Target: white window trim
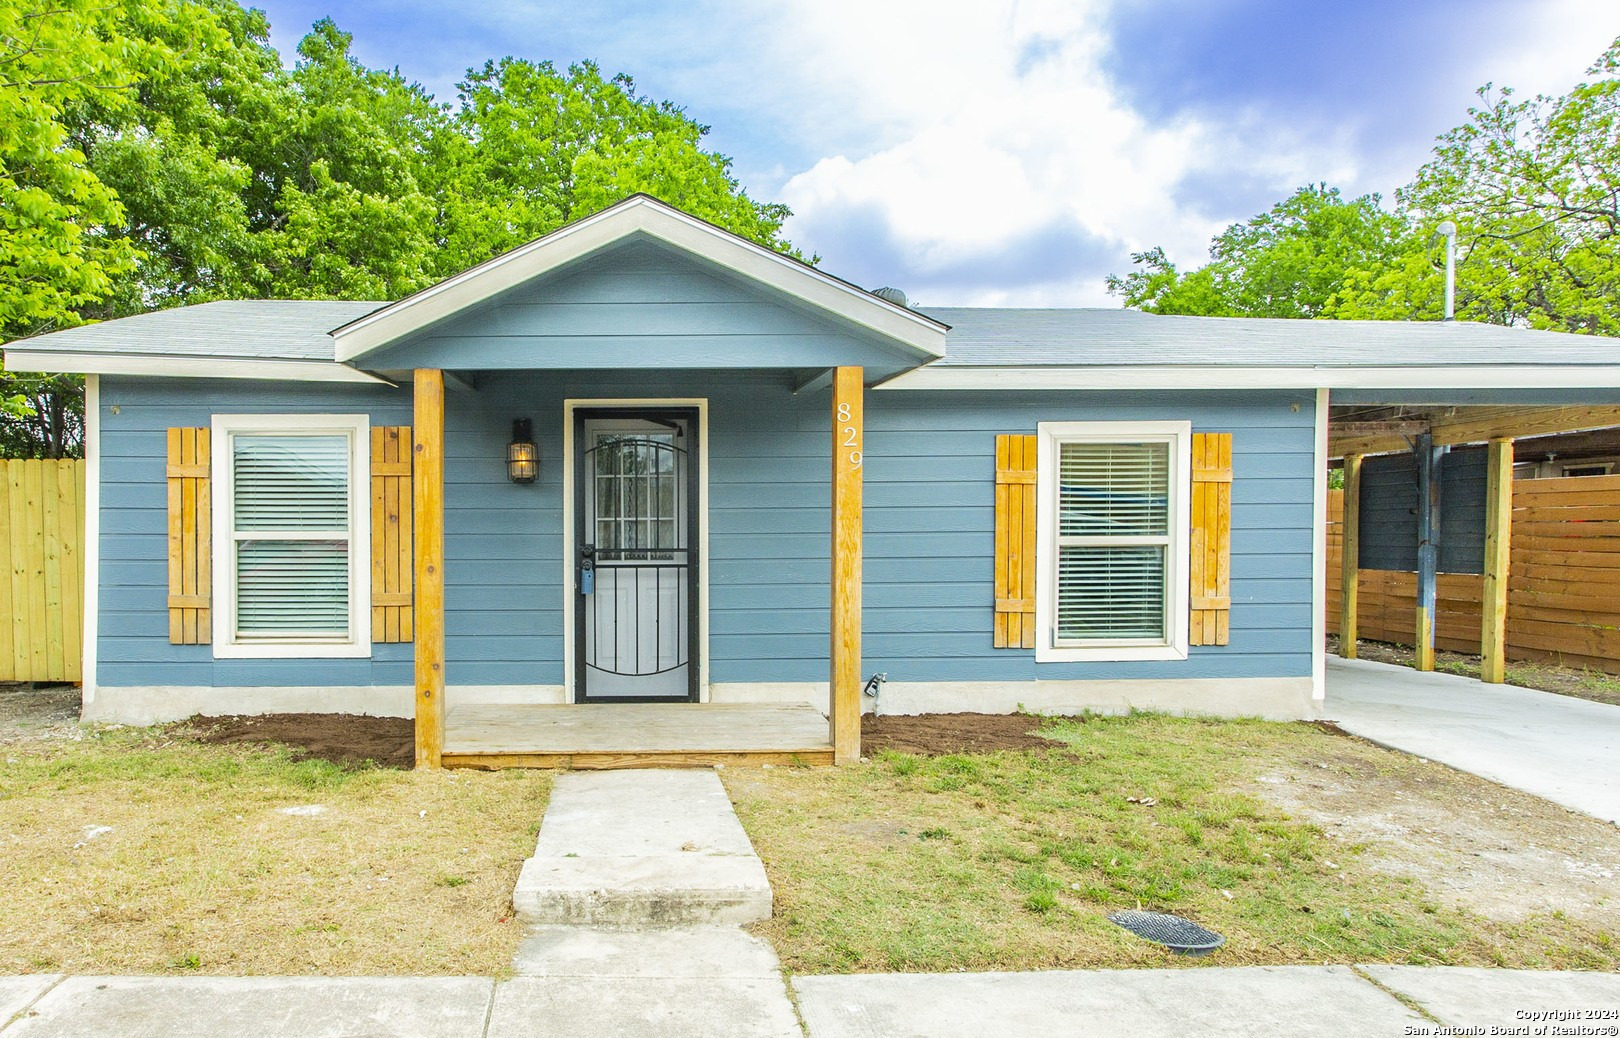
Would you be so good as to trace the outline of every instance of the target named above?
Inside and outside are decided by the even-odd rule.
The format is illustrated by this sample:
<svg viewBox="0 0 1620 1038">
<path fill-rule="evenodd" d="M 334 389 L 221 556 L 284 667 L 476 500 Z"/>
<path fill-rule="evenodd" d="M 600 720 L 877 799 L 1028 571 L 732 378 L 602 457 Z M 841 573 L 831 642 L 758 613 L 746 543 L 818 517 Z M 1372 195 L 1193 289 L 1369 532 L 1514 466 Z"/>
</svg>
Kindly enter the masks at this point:
<svg viewBox="0 0 1620 1038">
<path fill-rule="evenodd" d="M 1191 441 L 1192 429 L 1190 421 L 1161 421 L 1157 422 L 1043 422 L 1038 424 L 1036 571 L 1036 659 L 1037 663 L 1178 660 L 1188 659 Z M 1057 585 L 1058 444 L 1074 442 L 1165 442 L 1170 444 L 1170 545 L 1167 555 L 1167 593 L 1166 642 L 1150 644 L 1103 644 L 1061 647 L 1056 645 Z"/>
<path fill-rule="evenodd" d="M 367 414 L 215 414 L 211 423 L 212 486 L 213 621 L 212 642 L 215 659 L 317 658 L 366 658 L 372 655 L 370 612 L 370 420 Z M 352 531 L 349 554 L 349 637 L 344 640 L 305 641 L 266 639 L 238 640 L 236 636 L 236 556 L 232 523 L 234 488 L 231 446 L 232 435 L 270 432 L 341 433 L 351 436 L 350 514 Z"/>
</svg>

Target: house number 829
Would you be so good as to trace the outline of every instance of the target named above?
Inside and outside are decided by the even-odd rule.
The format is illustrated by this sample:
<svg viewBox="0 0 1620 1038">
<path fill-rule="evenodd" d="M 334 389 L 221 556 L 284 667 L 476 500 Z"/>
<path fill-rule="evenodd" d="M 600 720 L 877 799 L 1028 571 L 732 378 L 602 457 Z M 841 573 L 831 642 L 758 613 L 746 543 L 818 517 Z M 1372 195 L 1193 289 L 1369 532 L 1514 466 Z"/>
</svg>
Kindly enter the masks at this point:
<svg viewBox="0 0 1620 1038">
<path fill-rule="evenodd" d="M 853 449 L 848 452 L 848 460 L 852 468 L 858 469 L 862 467 L 863 457 L 859 442 L 858 431 L 851 425 L 844 425 L 842 429 L 845 438 L 840 446 Z M 837 414 L 839 422 L 843 423 L 851 421 L 851 407 L 847 402 L 839 405 Z"/>
</svg>

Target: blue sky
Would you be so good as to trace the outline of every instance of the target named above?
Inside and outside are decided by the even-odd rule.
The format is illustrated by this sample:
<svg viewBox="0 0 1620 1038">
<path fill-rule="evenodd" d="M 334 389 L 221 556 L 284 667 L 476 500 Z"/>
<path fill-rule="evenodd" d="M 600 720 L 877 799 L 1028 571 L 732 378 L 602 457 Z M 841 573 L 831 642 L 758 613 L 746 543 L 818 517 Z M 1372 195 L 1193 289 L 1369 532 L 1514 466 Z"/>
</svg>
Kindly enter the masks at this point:
<svg viewBox="0 0 1620 1038">
<path fill-rule="evenodd" d="M 313 21 L 328 14 L 355 37 L 355 53 L 367 65 L 396 67 L 446 101 L 466 68 L 508 54 L 565 64 L 585 57 L 635 78 L 640 93 L 674 101 L 712 129 L 708 146 L 734 157 L 734 171 L 753 197 L 791 205 L 790 238 L 831 272 L 867 286 L 899 285 L 917 302 L 938 305 L 1116 305 L 1103 293 L 1103 276 L 1129 269 L 1129 254 L 1158 243 L 1183 264 L 1202 262 L 1209 237 L 1310 182 L 1324 180 L 1351 193 L 1394 192 L 1426 158 L 1436 135 L 1463 121 L 1475 88 L 1489 81 L 1530 92 L 1564 93 L 1620 32 L 1620 4 L 1605 0 L 923 0 L 689 0 L 685 3 L 395 0 L 261 0 L 284 58 Z"/>
</svg>

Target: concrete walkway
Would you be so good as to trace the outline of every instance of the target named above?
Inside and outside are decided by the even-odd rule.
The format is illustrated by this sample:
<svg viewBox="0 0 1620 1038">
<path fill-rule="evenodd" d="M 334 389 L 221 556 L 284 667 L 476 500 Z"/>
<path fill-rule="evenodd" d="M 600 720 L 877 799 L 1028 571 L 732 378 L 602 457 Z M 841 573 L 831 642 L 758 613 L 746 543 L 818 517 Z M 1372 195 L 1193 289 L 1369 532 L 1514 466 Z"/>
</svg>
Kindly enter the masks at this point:
<svg viewBox="0 0 1620 1038">
<path fill-rule="evenodd" d="M 766 874 L 716 773 L 709 770 L 627 770 L 563 773 L 556 778 L 533 856 L 524 865 L 513 897 L 516 914 L 530 929 L 513 964 L 518 978 L 494 988 L 485 1038 L 521 1038 L 542 1033 L 584 1038 L 615 1036 L 703 1036 L 715 1034 L 802 1038 L 774 949 L 737 927 L 772 916 L 772 894 Z"/>
<path fill-rule="evenodd" d="M 766 874 L 716 773 L 711 770 L 636 770 L 561 773 L 556 778 L 533 856 L 523 866 L 513 898 L 519 920 L 536 925 L 601 925 L 646 927 L 748 923 L 770 918 L 772 899 Z"/>
<path fill-rule="evenodd" d="M 1328 656 L 1325 716 L 1354 734 L 1517 788 L 1604 820 L 1620 822 L 1620 707 L 1507 685 L 1487 685 L 1474 679 L 1438 673 L 1421 673 L 1399 666 Z"/>
<path fill-rule="evenodd" d="M 1439 1027 L 1490 1029 L 1558 1025 L 1557 1011 L 1620 1010 L 1620 975 L 1370 966 L 1213 968 L 984 974 L 812 976 L 793 980 L 810 1038 L 957 1038 L 1133 1035 L 1142 1038 L 1243 1035 L 1376 1036 L 1430 1033 Z M 7 1038 L 570 1038 L 595 1035 L 724 1035 L 728 1038 L 796 1038 L 801 1034 L 770 956 L 749 966 L 761 988 L 773 986 L 780 1000 L 771 1016 L 740 1014 L 734 990 L 682 963 L 683 947 L 671 947 L 657 961 L 687 975 L 683 984 L 668 977 L 627 992 L 614 973 L 629 972 L 648 982 L 646 956 L 623 960 L 577 947 L 567 957 L 578 965 L 594 957 L 603 970 L 593 978 L 534 976 L 499 982 L 484 978 L 0 977 L 0 1036 Z M 1610 1027 L 1614 1019 L 1564 1017 L 1564 1026 Z"/>
</svg>

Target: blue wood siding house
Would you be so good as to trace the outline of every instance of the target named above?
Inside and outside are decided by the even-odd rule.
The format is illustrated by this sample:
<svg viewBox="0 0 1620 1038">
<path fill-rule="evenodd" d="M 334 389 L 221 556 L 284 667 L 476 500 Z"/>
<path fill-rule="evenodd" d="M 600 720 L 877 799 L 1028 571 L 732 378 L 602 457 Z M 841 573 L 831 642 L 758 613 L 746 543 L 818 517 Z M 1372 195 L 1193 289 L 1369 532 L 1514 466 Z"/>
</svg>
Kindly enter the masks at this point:
<svg viewBox="0 0 1620 1038">
<path fill-rule="evenodd" d="M 856 753 L 848 734 L 858 712 L 1154 709 L 1285 718 L 1315 717 L 1321 704 L 1328 393 L 1581 401 L 1615 398 L 1620 361 L 1611 344 L 1580 337 L 1470 326 L 1171 318 L 1115 310 L 910 309 L 639 196 L 399 302 L 240 301 L 179 308 L 10 343 L 10 369 L 88 372 L 89 543 L 84 716 L 140 724 L 198 714 L 328 710 L 418 717 L 420 752 L 451 761 L 461 708 L 587 707 L 598 712 L 707 709 L 748 725 L 747 705 L 830 716 L 828 755 Z"/>
</svg>

